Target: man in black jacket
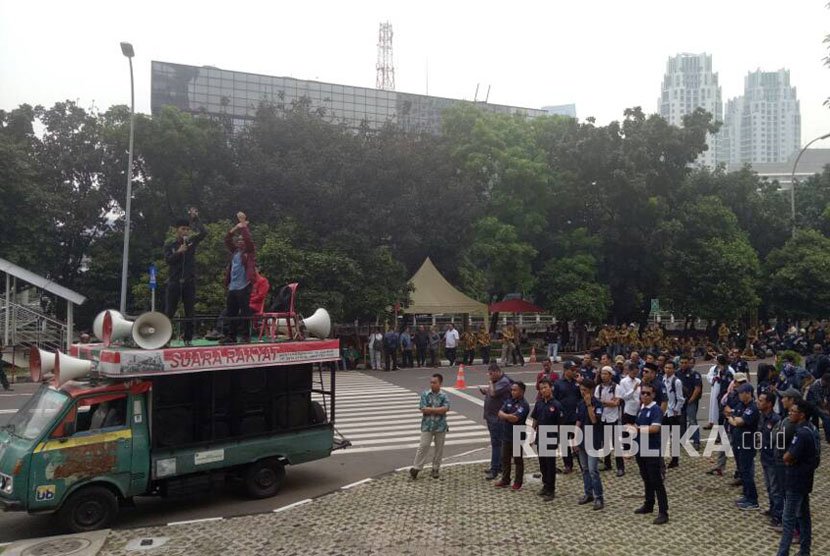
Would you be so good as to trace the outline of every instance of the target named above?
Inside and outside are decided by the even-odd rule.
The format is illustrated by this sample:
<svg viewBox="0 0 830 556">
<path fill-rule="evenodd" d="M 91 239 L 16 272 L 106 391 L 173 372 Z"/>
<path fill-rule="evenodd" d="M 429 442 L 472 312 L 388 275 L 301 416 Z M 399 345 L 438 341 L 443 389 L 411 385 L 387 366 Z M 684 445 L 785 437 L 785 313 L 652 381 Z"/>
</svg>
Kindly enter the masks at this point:
<svg viewBox="0 0 830 556">
<path fill-rule="evenodd" d="M 193 322 L 196 291 L 195 258 L 197 245 L 205 238 L 207 232 L 199 220 L 197 208 L 189 208 L 189 219 L 180 219 L 176 221 L 176 238 L 164 245 L 164 257 L 169 267 L 169 272 L 166 290 L 165 314 L 171 319 L 176 313 L 180 298 L 184 306 L 185 317 L 183 338 L 186 345 L 190 345 L 193 335 Z M 190 235 L 192 230 L 196 231 L 196 235 Z"/>
</svg>

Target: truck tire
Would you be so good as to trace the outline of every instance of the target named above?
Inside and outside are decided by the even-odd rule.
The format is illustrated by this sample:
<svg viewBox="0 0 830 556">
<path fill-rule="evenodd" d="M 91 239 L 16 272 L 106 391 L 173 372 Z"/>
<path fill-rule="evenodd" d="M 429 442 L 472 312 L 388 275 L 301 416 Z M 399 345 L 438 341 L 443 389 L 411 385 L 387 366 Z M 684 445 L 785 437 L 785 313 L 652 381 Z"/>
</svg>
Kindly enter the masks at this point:
<svg viewBox="0 0 830 556">
<path fill-rule="evenodd" d="M 327 422 L 326 414 L 325 410 L 321 404 L 316 401 L 311 401 L 311 424 L 319 424 Z"/>
<path fill-rule="evenodd" d="M 277 494 L 281 486 L 285 476 L 285 469 L 283 464 L 275 459 L 263 459 L 248 466 L 244 475 L 244 480 L 245 490 L 248 496 L 255 499 L 259 499 L 271 497 Z"/>
<path fill-rule="evenodd" d="M 57 516 L 60 523 L 63 528 L 74 533 L 90 531 L 109 527 L 118 513 L 118 500 L 113 492 L 107 488 L 99 486 L 91 486 L 82 488 L 71 495 L 61 507 Z"/>
</svg>

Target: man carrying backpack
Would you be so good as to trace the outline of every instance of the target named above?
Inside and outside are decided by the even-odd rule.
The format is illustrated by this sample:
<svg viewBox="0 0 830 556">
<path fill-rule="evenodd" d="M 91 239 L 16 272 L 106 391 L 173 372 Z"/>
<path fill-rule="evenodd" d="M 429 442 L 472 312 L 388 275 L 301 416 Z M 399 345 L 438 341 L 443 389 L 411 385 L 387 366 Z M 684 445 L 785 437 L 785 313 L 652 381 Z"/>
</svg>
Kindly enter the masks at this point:
<svg viewBox="0 0 830 556">
<path fill-rule="evenodd" d="M 374 328 L 369 339 L 369 351 L 371 366 L 371 370 L 379 370 L 381 366 L 381 357 L 383 349 L 383 336 L 378 328 Z"/>
<path fill-rule="evenodd" d="M 383 337 L 384 359 L 384 370 L 388 372 L 390 371 L 390 365 L 392 371 L 398 370 L 397 359 L 397 351 L 400 339 L 399 335 L 394 328 L 390 328 Z"/>
</svg>

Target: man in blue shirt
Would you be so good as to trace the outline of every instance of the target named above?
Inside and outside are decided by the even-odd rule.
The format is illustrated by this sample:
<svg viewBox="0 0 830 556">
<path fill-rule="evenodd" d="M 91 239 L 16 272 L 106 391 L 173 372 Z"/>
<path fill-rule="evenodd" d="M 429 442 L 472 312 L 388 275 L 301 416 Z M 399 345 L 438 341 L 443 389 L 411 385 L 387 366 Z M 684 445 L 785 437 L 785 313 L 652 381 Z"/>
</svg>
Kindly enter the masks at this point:
<svg viewBox="0 0 830 556">
<path fill-rule="evenodd" d="M 554 396 L 561 405 L 563 410 L 562 425 L 576 425 L 576 410 L 579 402 L 582 398 L 575 375 L 575 364 L 571 361 L 566 361 L 563 365 L 563 377 L 556 382 L 554 390 Z M 563 459 L 565 467 L 564 472 L 565 474 L 573 472 L 573 457 L 570 446 L 566 445 Z M 561 438 L 562 442 L 566 442 L 567 438 Z"/>
<path fill-rule="evenodd" d="M 601 417 L 604 406 L 592 395 L 596 384 L 592 380 L 584 378 L 580 387 L 582 397 L 577 408 L 577 427 L 583 431 L 582 440 L 577 449 L 580 465 L 582 469 L 584 495 L 578 502 L 579 506 L 594 501 L 593 510 L 600 510 L 604 507 L 603 496 L 603 490 L 599 470 L 599 458 L 596 452 L 602 449 L 603 439 L 603 431 Z"/>
<path fill-rule="evenodd" d="M 682 422 L 682 434 L 689 427 L 698 425 L 697 415 L 698 413 L 699 401 L 702 395 L 702 376 L 694 368 L 694 360 L 689 355 L 683 354 L 680 359 L 680 368 L 677 373 L 683 384 L 683 390 L 686 401 L 684 410 L 685 414 L 685 418 Z M 697 428 L 691 438 L 692 442 L 696 449 L 700 450 L 700 432 Z"/>
<path fill-rule="evenodd" d="M 551 443 L 556 439 L 558 449 L 558 435 L 554 432 L 548 434 L 544 427 L 557 427 L 561 424 L 563 412 L 561 404 L 553 398 L 553 388 L 548 378 L 543 378 L 538 382 L 539 397 L 534 406 L 531 416 L 534 421 L 533 427 L 536 431 L 536 439 L 539 465 L 542 476 L 543 488 L 537 493 L 547 501 L 552 500 L 555 495 L 556 458 L 555 454 L 543 455 L 542 446 L 549 437 Z M 556 450 L 551 445 L 551 451 Z"/>
<path fill-rule="evenodd" d="M 409 368 L 413 366 L 412 345 L 412 341 L 408 326 L 405 326 L 400 336 L 400 343 L 402 354 L 402 368 Z"/>
<path fill-rule="evenodd" d="M 652 385 L 655 389 L 655 396 L 654 401 L 664 415 L 666 413 L 668 402 L 668 398 L 663 380 L 658 379 L 658 368 L 656 363 L 652 362 L 648 362 L 644 364 L 642 371 L 642 385 Z"/>
<path fill-rule="evenodd" d="M 654 400 L 656 390 L 654 385 L 642 383 L 640 387 L 642 404 L 635 423 L 635 428 L 632 432 L 638 435 L 638 451 L 636 458 L 645 490 L 645 501 L 643 506 L 635 510 L 635 514 L 646 514 L 654 512 L 655 496 L 658 506 L 658 515 L 652 523 L 660 525 L 668 522 L 668 502 L 660 464 L 662 458 L 660 454 L 662 412 Z M 647 446 L 650 453 L 646 454 L 643 449 Z"/>
<path fill-rule="evenodd" d="M 425 464 L 429 450 L 430 444 L 434 442 L 434 451 L 431 476 L 435 479 L 439 478 L 439 472 L 442 459 L 443 449 L 446 434 L 448 430 L 447 416 L 450 406 L 448 396 L 441 389 L 443 376 L 437 373 L 432 375 L 430 382 L 430 389 L 426 390 L 421 393 L 419 406 L 422 416 L 420 444 L 417 450 L 415 460 L 410 472 L 412 479 L 416 479 L 418 474 Z"/>
<path fill-rule="evenodd" d="M 226 272 L 225 283 L 227 288 L 226 307 L 228 330 L 226 336 L 221 339 L 219 343 L 236 343 L 238 334 L 241 329 L 243 343 L 248 342 L 250 338 L 249 324 L 247 318 L 251 313 L 249 300 L 252 287 L 251 283 L 256 273 L 255 250 L 248 226 L 248 222 L 244 213 L 240 212 L 237 215 L 238 223 L 225 235 L 225 244 L 230 253 L 230 261 Z"/>
<path fill-rule="evenodd" d="M 502 456 L 503 470 L 501 480 L 495 483 L 495 487 L 508 487 L 511 482 L 511 458 L 516 467 L 516 474 L 511 489 L 515 491 L 521 489 L 524 473 L 523 458 L 521 444 L 515 445 L 514 440 L 514 427 L 524 428 L 529 412 L 529 405 L 524 398 L 525 390 L 525 383 L 518 381 L 511 385 L 511 397 L 505 402 L 497 415 L 502 423 Z"/>
<path fill-rule="evenodd" d="M 487 424 L 491 442 L 491 458 L 490 467 L 486 472 L 485 479 L 490 480 L 494 479 L 502 472 L 502 424 L 498 416 L 500 409 L 510 396 L 511 381 L 504 374 L 502 370 L 495 361 L 491 361 L 488 371 L 489 382 L 487 386 L 480 386 L 479 390 L 485 396 L 484 409 L 484 418 Z"/>
<path fill-rule="evenodd" d="M 759 423 L 759 429 L 761 436 L 761 453 L 760 458 L 763 471 L 764 481 L 769 501 L 769 509 L 763 513 L 770 518 L 770 524 L 774 526 L 780 526 L 781 522 L 783 502 L 783 485 L 779 480 L 776 471 L 774 450 L 776 438 L 774 434 L 777 426 L 781 419 L 774 411 L 775 397 L 770 391 L 762 391 L 757 397 L 760 414 Z"/>
<path fill-rule="evenodd" d="M 589 379 L 596 383 L 599 378 L 596 372 L 597 370 L 593 363 L 592 355 L 588 353 L 583 356 L 582 365 L 579 370 L 579 375 L 578 382 L 581 382 L 587 379 Z"/>
<path fill-rule="evenodd" d="M 759 510 L 757 489 L 754 480 L 755 436 L 758 426 L 760 412 L 753 399 L 754 388 L 751 384 L 745 383 L 737 388 L 740 403 L 736 411 L 728 413 L 727 420 L 730 426 L 734 427 L 733 443 L 742 485 L 743 495 L 736 503 L 741 510 Z"/>
<path fill-rule="evenodd" d="M 778 551 L 778 556 L 786 556 L 789 552 L 794 530 L 797 526 L 800 533 L 800 554 L 809 555 L 811 546 L 811 514 L 809 500 L 809 495 L 812 490 L 815 470 L 818 464 L 817 440 L 814 433 L 807 423 L 808 415 L 811 409 L 808 403 L 802 399 L 795 399 L 789 410 L 789 419 L 794 427 L 792 439 L 783 457 L 786 466 L 784 494 L 783 521 L 783 531 Z"/>
</svg>

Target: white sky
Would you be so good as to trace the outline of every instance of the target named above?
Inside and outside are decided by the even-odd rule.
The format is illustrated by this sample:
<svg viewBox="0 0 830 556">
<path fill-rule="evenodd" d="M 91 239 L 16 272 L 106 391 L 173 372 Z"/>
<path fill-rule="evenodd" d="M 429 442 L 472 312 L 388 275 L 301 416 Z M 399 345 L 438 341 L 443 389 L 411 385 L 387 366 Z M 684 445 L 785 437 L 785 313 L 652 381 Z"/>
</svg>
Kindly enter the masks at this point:
<svg viewBox="0 0 830 556">
<path fill-rule="evenodd" d="M 803 143 L 830 130 L 830 110 L 821 105 L 830 94 L 830 69 L 823 66 L 823 35 L 830 33 L 830 13 L 825 0 L 620 0 L 473 2 L 456 0 L 364 1 L 184 1 L 0 0 L 0 108 L 11 109 L 24 102 L 48 105 L 67 98 L 104 109 L 115 103 L 129 103 L 128 65 L 120 52 L 119 41 L 131 41 L 135 48 L 137 111 L 150 112 L 150 60 L 157 60 L 374 87 L 379 22 L 387 19 L 393 24 L 397 91 L 425 93 L 427 59 L 430 95 L 472 99 L 477 83 L 481 83 L 480 100 L 491 84 L 490 102 L 530 107 L 576 102 L 579 117 L 595 116 L 601 124 L 621 118 L 623 108 L 640 105 L 649 113 L 655 112 L 667 56 L 682 52 L 710 52 L 723 90 L 723 100 L 743 94 L 743 78 L 749 70 L 789 68 L 801 102 Z"/>
</svg>

